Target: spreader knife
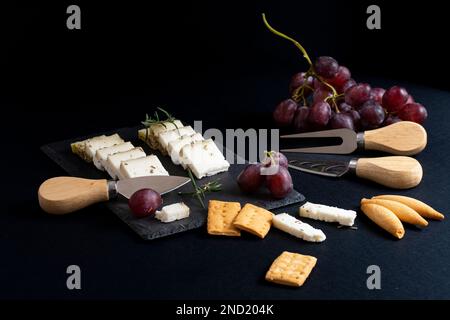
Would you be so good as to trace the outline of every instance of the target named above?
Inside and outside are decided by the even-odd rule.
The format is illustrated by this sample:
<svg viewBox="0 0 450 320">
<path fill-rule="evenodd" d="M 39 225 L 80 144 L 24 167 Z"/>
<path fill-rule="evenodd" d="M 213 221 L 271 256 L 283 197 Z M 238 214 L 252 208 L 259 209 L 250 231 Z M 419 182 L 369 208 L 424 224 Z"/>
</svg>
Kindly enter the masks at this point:
<svg viewBox="0 0 450 320">
<path fill-rule="evenodd" d="M 337 137 L 342 139 L 342 143 L 338 145 L 320 147 L 285 149 L 279 151 L 286 152 L 318 153 L 339 154 L 347 154 L 351 153 L 357 149 L 383 151 L 391 154 L 404 156 L 417 154 L 425 148 L 427 143 L 427 134 L 424 128 L 420 125 L 416 123 L 407 121 L 401 121 L 388 126 L 373 130 L 357 133 L 349 129 L 338 129 L 287 135 L 284 135 L 279 138 L 328 138 Z"/>
<path fill-rule="evenodd" d="M 417 186 L 421 181 L 423 173 L 422 167 L 418 161 L 413 158 L 404 156 L 388 156 L 390 157 L 365 158 L 353 159 L 349 161 L 307 160 L 296 159 L 290 160 L 288 165 L 290 168 L 306 172 L 331 177 L 340 177 L 349 172 L 353 172 L 359 177 L 371 180 L 385 186 L 396 189 L 407 189 Z"/>
<path fill-rule="evenodd" d="M 95 180 L 72 177 L 57 177 L 49 179 L 42 183 L 38 191 L 39 203 L 42 209 L 48 213 L 55 214 L 64 214 L 73 212 L 99 202 L 104 202 L 116 197 L 120 194 L 129 199 L 133 193 L 144 188 L 151 188 L 162 195 L 172 191 L 184 185 L 190 181 L 190 178 L 179 176 L 147 176 L 116 181 L 103 179 Z"/>
</svg>

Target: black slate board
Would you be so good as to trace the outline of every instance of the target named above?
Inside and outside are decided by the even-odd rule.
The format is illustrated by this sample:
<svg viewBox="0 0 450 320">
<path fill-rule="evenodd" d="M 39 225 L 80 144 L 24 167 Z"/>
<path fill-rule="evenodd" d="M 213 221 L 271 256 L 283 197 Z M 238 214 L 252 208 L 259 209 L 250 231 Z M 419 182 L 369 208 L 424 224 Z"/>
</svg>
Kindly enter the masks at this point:
<svg viewBox="0 0 450 320">
<path fill-rule="evenodd" d="M 168 223 L 163 223 L 153 217 L 138 219 L 133 216 L 128 207 L 127 200 L 123 197 L 107 202 L 106 206 L 135 231 L 142 239 L 150 240 L 200 227 L 206 222 L 207 210 L 202 208 L 197 200 L 189 196 L 180 196 L 177 192 L 173 192 L 163 196 L 164 205 L 184 201 L 191 209 L 189 218 Z M 70 146 L 72 142 L 83 140 L 96 135 L 118 133 L 124 140 L 132 142 L 136 146 L 141 146 L 147 154 L 156 154 L 170 175 L 188 176 L 181 166 L 174 165 L 169 156 L 164 156 L 157 151 L 152 150 L 137 138 L 138 127 L 124 128 L 110 132 L 97 134 L 48 144 L 41 147 L 42 151 L 72 176 L 94 179 L 110 178 L 107 173 L 97 170 L 93 164 L 85 162 L 71 152 Z M 201 184 L 218 178 L 222 184 L 222 192 L 208 194 L 205 201 L 206 206 L 210 198 L 218 200 L 239 202 L 242 204 L 251 203 L 269 210 L 282 207 L 304 201 L 305 197 L 294 189 L 284 200 L 273 200 L 265 189 L 256 194 L 248 195 L 241 193 L 236 183 L 236 177 L 245 165 L 230 165 L 229 171 L 211 177 L 207 177 L 200 180 Z M 192 190 L 192 186 L 189 183 L 176 191 L 188 192 Z"/>
</svg>

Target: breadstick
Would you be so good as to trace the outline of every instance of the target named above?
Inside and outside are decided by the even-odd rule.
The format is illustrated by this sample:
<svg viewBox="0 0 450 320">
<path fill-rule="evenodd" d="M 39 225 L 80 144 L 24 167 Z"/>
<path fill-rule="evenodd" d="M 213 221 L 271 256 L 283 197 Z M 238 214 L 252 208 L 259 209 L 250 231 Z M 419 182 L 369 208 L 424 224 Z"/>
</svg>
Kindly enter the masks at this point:
<svg viewBox="0 0 450 320">
<path fill-rule="evenodd" d="M 438 220 L 444 220 L 444 215 L 434 209 L 426 204 L 416 199 L 404 196 L 394 195 L 379 195 L 372 198 L 379 199 L 383 199 L 397 201 L 402 203 L 408 206 L 417 212 L 423 217 Z"/>
<path fill-rule="evenodd" d="M 406 205 L 400 202 L 390 200 L 382 199 L 362 199 L 361 204 L 371 203 L 380 205 L 392 211 L 401 221 L 418 226 L 422 227 L 426 227 L 428 224 L 428 222 L 414 210 Z"/>
<path fill-rule="evenodd" d="M 403 238 L 405 232 L 402 224 L 398 217 L 390 210 L 380 205 L 376 204 L 367 203 L 361 205 L 361 209 L 366 215 L 370 219 L 382 228 L 390 233 L 395 237 L 399 239 Z"/>
</svg>

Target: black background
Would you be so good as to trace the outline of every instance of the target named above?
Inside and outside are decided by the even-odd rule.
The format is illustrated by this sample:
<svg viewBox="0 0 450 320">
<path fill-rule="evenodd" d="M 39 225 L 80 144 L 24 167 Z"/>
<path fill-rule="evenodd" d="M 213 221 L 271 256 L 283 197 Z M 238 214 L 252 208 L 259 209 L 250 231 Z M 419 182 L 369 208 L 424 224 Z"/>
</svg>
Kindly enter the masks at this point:
<svg viewBox="0 0 450 320">
<path fill-rule="evenodd" d="M 0 102 L 3 112 L 1 130 L 5 147 L 1 157 L 5 172 L 2 191 L 6 198 L 0 232 L 2 253 L 0 298 L 175 298 L 278 299 L 315 298 L 448 298 L 450 293 L 448 272 L 449 258 L 446 220 L 420 232 L 408 227 L 406 238 L 400 242 L 393 241 L 364 218 L 360 218 L 358 231 L 336 230 L 335 226 L 315 222 L 329 237 L 324 245 L 307 244 L 274 231 L 263 242 L 248 236 L 241 240 L 209 238 L 203 229 L 148 243 L 140 241 L 130 230 L 100 205 L 69 216 L 52 218 L 40 212 L 36 200 L 36 189 L 44 179 L 64 173 L 40 153 L 39 146 L 50 142 L 137 124 L 146 112 L 152 112 L 156 106 L 163 106 L 183 120 L 203 119 L 205 127 L 233 128 L 242 127 L 271 127 L 270 113 L 278 101 L 286 97 L 289 78 L 295 72 L 306 69 L 307 65 L 295 47 L 269 33 L 263 26 L 260 14 L 265 11 L 273 26 L 299 40 L 312 56 L 331 55 L 350 68 L 356 79 L 387 87 L 399 83 L 406 86 L 414 96 L 428 108 L 430 117 L 426 125 L 430 135 L 429 148 L 418 157 L 424 166 L 425 176 L 421 187 L 404 193 L 424 199 L 444 211 L 448 208 L 448 173 L 440 166 L 449 159 L 446 127 L 449 114 L 446 107 L 450 104 L 446 41 L 448 29 L 443 2 L 377 1 L 382 10 L 382 30 L 369 31 L 365 26 L 367 1 L 237 1 L 133 2 L 89 1 L 64 2 L 42 4 L 19 2 L 1 7 Z M 349 178 L 337 181 L 293 173 L 297 188 L 311 200 L 356 209 L 360 198 L 389 190 Z M 306 286 L 300 290 L 272 286 L 264 282 L 263 276 L 270 262 L 283 250 L 299 251 L 319 257 L 318 268 Z M 381 265 L 386 275 L 385 287 L 380 292 L 365 289 L 365 268 L 372 263 Z M 83 268 L 83 290 L 74 293 L 65 289 L 65 266 L 74 263 Z M 75 2 L 82 10 L 82 30 L 66 29 L 66 7 Z"/>
</svg>

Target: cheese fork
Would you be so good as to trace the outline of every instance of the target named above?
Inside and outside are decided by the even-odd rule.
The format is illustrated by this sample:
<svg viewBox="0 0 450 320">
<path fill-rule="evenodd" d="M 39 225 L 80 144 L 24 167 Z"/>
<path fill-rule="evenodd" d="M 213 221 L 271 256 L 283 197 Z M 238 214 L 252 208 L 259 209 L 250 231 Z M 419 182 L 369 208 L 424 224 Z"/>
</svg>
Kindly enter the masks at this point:
<svg viewBox="0 0 450 320">
<path fill-rule="evenodd" d="M 352 130 L 348 129 L 339 129 L 302 133 L 298 134 L 284 135 L 280 137 L 285 139 L 302 138 L 331 138 L 336 137 L 342 139 L 342 143 L 339 145 L 303 148 L 285 149 L 279 151 L 284 152 L 315 153 L 340 154 L 347 154 L 351 153 L 357 149 L 383 151 L 395 155 L 406 156 L 418 154 L 426 147 L 427 141 L 427 134 L 424 128 L 420 125 L 416 123 L 407 121 L 401 121 L 388 126 L 373 130 L 356 133 Z"/>
</svg>

